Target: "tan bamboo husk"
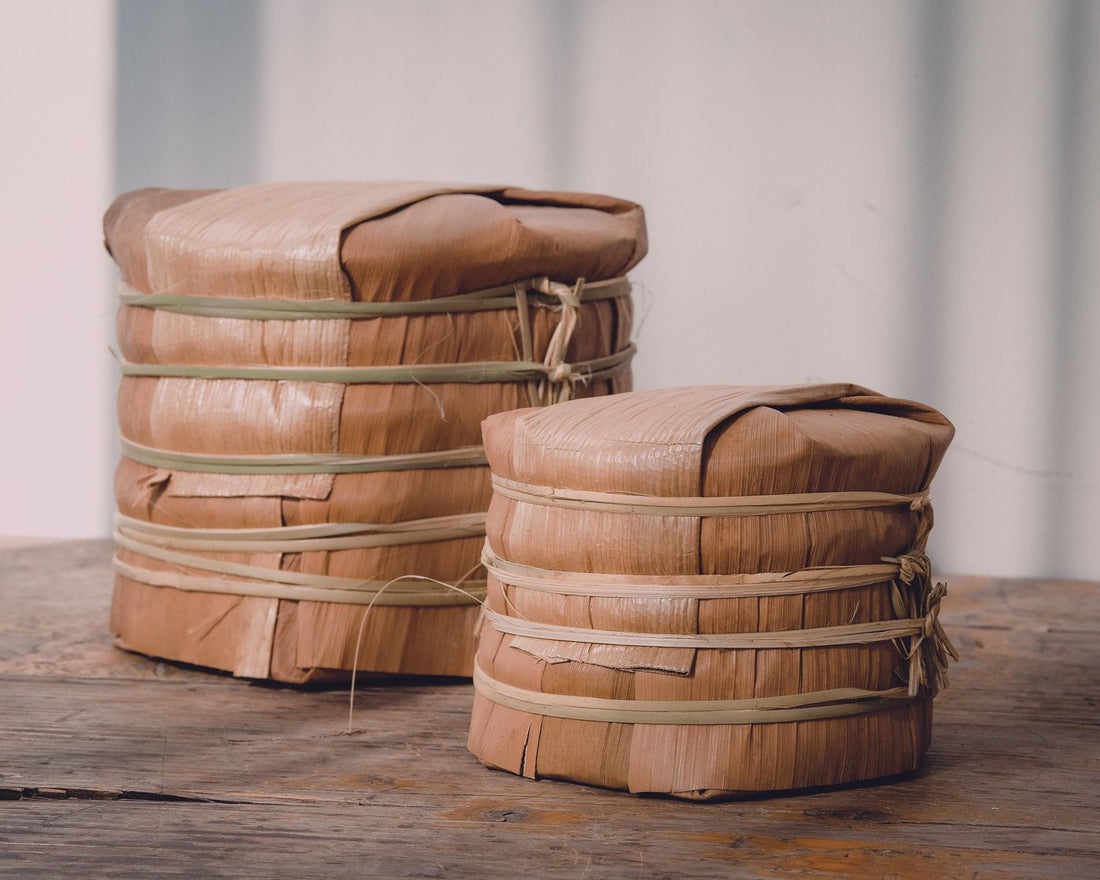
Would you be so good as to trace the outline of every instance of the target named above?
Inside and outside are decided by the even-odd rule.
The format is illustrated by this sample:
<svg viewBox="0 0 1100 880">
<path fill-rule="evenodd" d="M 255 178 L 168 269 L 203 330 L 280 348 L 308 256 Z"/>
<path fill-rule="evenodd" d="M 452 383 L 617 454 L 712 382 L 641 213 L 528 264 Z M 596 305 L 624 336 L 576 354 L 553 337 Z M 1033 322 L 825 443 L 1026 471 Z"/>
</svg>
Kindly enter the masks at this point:
<svg viewBox="0 0 1100 880">
<path fill-rule="evenodd" d="M 917 767 L 930 739 L 931 702 L 952 649 L 936 620 L 942 587 L 933 590 L 923 553 L 932 518 L 926 492 L 954 431 L 944 416 L 921 404 L 889 399 L 855 385 L 708 387 L 639 392 L 494 415 L 484 422 L 484 436 L 496 489 L 489 511 L 485 556 L 490 574 L 486 616 L 475 671 L 476 696 L 468 745 L 484 763 L 516 773 L 692 799 L 715 799 L 755 792 L 831 785 L 904 773 Z"/>
<path fill-rule="evenodd" d="M 352 668 L 379 673 L 470 675 L 478 615 L 475 601 L 424 582 L 397 582 L 375 599 L 379 586 L 405 574 L 463 583 L 477 595 L 484 514 L 491 494 L 479 425 L 491 413 L 572 396 L 601 395 L 629 389 L 631 297 L 623 276 L 646 252 L 644 220 L 638 205 L 600 195 L 535 192 L 506 187 L 410 183 L 264 184 L 227 191 L 140 190 L 118 198 L 105 217 L 106 244 L 120 267 L 123 285 L 117 324 L 123 371 L 118 407 L 122 454 L 114 483 L 119 512 L 118 576 L 110 623 L 120 646 L 159 657 L 290 683 L 344 675 Z M 502 379 L 491 372 L 517 362 L 534 364 L 532 377 Z M 589 379 L 584 365 L 617 354 L 620 362 Z M 319 536 L 328 524 L 363 524 L 344 537 Z M 401 376 L 363 383 L 363 374 L 395 368 Z M 566 318 L 577 323 L 564 338 L 557 327 Z"/>
</svg>

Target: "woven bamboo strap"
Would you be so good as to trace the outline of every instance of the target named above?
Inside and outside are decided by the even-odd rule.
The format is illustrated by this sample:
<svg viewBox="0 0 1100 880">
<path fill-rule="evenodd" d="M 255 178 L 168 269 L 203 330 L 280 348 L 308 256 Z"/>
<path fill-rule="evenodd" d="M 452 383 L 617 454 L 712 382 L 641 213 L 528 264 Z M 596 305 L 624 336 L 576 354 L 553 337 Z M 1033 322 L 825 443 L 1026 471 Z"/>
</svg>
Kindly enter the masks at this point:
<svg viewBox="0 0 1100 880">
<path fill-rule="evenodd" d="M 894 619 L 838 626 L 767 632 L 705 634 L 701 633 L 678 634 L 629 631 L 610 631 L 541 623 L 505 615 L 485 607 L 484 612 L 488 621 L 498 632 L 538 639 L 608 645 L 708 649 L 765 649 L 806 648 L 873 643 L 911 637 L 924 632 L 926 619 Z"/>
<path fill-rule="evenodd" d="M 629 598 L 645 597 L 650 598 L 699 599 L 742 598 L 790 595 L 848 589 L 892 581 L 900 569 L 896 562 L 873 565 L 840 566 L 813 568 L 794 572 L 720 575 L 630 575 L 550 570 L 503 560 L 486 543 L 481 560 L 488 572 L 503 584 L 552 594 Z"/>
<path fill-rule="evenodd" d="M 312 473 L 339 474 L 481 466 L 488 464 L 483 446 L 473 446 L 420 453 L 362 456 L 334 453 L 308 454 L 224 455 L 183 452 L 147 446 L 119 437 L 120 451 L 126 458 L 154 467 L 164 467 L 180 471 L 231 474 L 295 474 Z"/>
<path fill-rule="evenodd" d="M 476 537 L 485 535 L 485 514 L 477 513 L 436 517 L 393 523 L 322 523 L 271 528 L 207 529 L 172 526 L 148 522 L 120 514 L 115 515 L 116 528 L 121 535 L 133 541 L 168 550 L 185 550 L 258 553 L 270 552 L 291 553 L 372 548 Z"/>
<path fill-rule="evenodd" d="M 205 365 L 161 365 L 122 363 L 123 375 L 170 377 L 255 379 L 290 379 L 300 381 L 327 381 L 354 384 L 379 383 L 443 383 L 526 382 L 531 405 L 545 405 L 570 399 L 575 384 L 613 378 L 626 370 L 635 353 L 633 344 L 609 356 L 572 363 L 565 361 L 569 345 L 579 321 L 582 304 L 630 296 L 631 284 L 624 276 L 590 283 L 581 278 L 571 287 L 541 275 L 506 285 L 453 296 L 413 302 L 351 302 L 322 300 L 264 299 L 176 295 L 169 293 L 144 294 L 123 283 L 119 293 L 123 304 L 207 317 L 284 320 L 354 319 L 491 310 L 515 308 L 518 314 L 522 353 L 520 361 L 377 367 L 220 367 Z M 530 306 L 560 308 L 562 314 L 552 334 L 542 361 L 535 360 Z"/>
<path fill-rule="evenodd" d="M 393 581 L 365 580 L 281 570 L 200 556 L 187 551 L 220 552 L 283 553 L 385 546 L 480 536 L 484 534 L 484 517 L 481 513 L 390 524 L 322 524 L 272 529 L 194 530 L 148 523 L 120 516 L 114 537 L 117 546 L 147 558 L 206 573 L 198 574 L 146 569 L 115 557 L 114 566 L 118 573 L 137 582 L 189 591 L 357 605 L 444 606 L 476 604 L 485 596 L 485 580 L 464 582 L 465 593 L 427 578 L 408 576 Z"/>
<path fill-rule="evenodd" d="M 389 581 L 334 578 L 317 575 L 305 576 L 307 581 L 290 583 L 272 579 L 256 580 L 200 576 L 146 569 L 125 562 L 116 555 L 113 560 L 113 568 L 118 574 L 131 580 L 153 586 L 168 587 L 189 592 L 201 592 L 235 596 L 322 602 L 331 604 L 430 607 L 476 605 L 484 598 L 486 582 L 477 580 L 463 582 L 464 593 L 456 591 L 449 585 L 441 586 L 430 579 L 412 575 L 405 575 Z M 273 572 L 279 575 L 293 575 L 293 572 Z M 254 569 L 260 572 L 272 572 L 268 569 Z"/>
<path fill-rule="evenodd" d="M 566 304 L 571 306 L 629 296 L 633 287 L 627 278 L 621 277 L 586 283 L 579 290 L 540 276 L 487 289 L 438 298 L 403 302 L 367 302 L 179 295 L 168 293 L 145 293 L 123 282 L 119 285 L 119 301 L 123 305 L 194 316 L 256 320 L 301 320 L 360 319 L 514 309 L 519 307 L 519 297 L 523 297 L 525 306 L 548 307 Z"/>
<path fill-rule="evenodd" d="M 569 719 L 610 723 L 696 725 L 775 723 L 841 717 L 879 711 L 904 705 L 912 701 L 903 688 L 875 691 L 853 688 L 845 688 L 773 697 L 735 700 L 664 701 L 609 699 L 538 692 L 509 685 L 495 680 L 475 664 L 473 678 L 476 691 L 493 702 L 506 707 L 538 715 Z"/>
<path fill-rule="evenodd" d="M 561 595 L 656 599 L 712 599 L 794 595 L 846 589 L 889 582 L 895 619 L 842 626 L 771 632 L 720 634 L 675 634 L 610 631 L 552 625 L 510 616 L 485 608 L 486 618 L 498 631 L 529 638 L 586 643 L 656 647 L 746 649 L 805 648 L 893 641 L 908 661 L 908 692 L 915 697 L 922 686 L 934 696 L 947 682 L 948 660 L 960 658 L 939 621 L 940 606 L 948 588 L 942 582 L 930 587 L 930 562 L 922 550 L 884 560 L 882 565 L 836 566 L 781 573 L 656 576 L 552 571 L 501 560 L 486 544 L 481 560 L 488 573 L 502 584 Z"/>
<path fill-rule="evenodd" d="M 819 511 L 850 510 L 904 505 L 915 511 L 924 511 L 929 505 L 928 493 L 898 494 L 878 492 L 838 492 L 783 494 L 752 496 L 694 496 L 674 497 L 591 491 L 536 485 L 507 479 L 494 474 L 492 480 L 494 491 L 501 496 L 527 503 L 575 509 L 657 516 L 751 516 Z"/>
<path fill-rule="evenodd" d="M 443 383 L 474 384 L 516 382 L 552 382 L 559 386 L 579 382 L 585 383 L 613 378 L 627 369 L 636 351 L 636 346 L 632 343 L 617 353 L 564 365 L 553 365 L 532 361 L 493 361 L 440 364 L 418 364 L 350 367 L 332 366 L 242 366 L 175 364 L 148 364 L 120 361 L 122 375 L 166 378 L 247 379 L 283 381 L 328 382 L 348 384 L 439 384 Z"/>
</svg>

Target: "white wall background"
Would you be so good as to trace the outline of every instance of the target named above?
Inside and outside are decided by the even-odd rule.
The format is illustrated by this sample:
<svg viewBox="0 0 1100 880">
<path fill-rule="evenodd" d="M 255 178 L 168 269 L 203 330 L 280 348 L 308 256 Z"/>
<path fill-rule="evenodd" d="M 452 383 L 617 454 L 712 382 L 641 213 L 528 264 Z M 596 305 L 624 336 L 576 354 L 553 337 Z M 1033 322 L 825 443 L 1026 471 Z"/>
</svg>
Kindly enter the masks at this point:
<svg viewBox="0 0 1100 880">
<path fill-rule="evenodd" d="M 108 0 L 0 0 L 0 377 L 0 535 L 84 536 L 106 532 L 114 443 L 109 427 L 113 365 L 109 352 L 114 325 L 109 266 L 105 261 L 99 229 L 103 206 L 112 196 L 114 72 L 114 5 Z"/>
<path fill-rule="evenodd" d="M 100 319 L 110 294 L 96 220 L 113 192 L 144 185 L 215 186 L 274 179 L 415 177 L 488 181 L 607 192 L 640 201 L 647 208 L 652 252 L 635 273 L 648 308 L 636 364 L 636 385 L 847 380 L 936 405 L 955 421 L 959 435 L 933 488 L 938 517 L 931 550 L 942 571 L 1100 579 L 1100 559 L 1090 551 L 1100 498 L 1100 350 L 1100 5 L 1082 0 L 834 0 L 402 0 L 92 0 L 0 1 L 7 45 L 28 48 L 3 59 L 4 118 L 25 118 L 35 136 L 4 141 L 4 320 L 0 332 L 5 419 L 0 534 L 106 534 L 112 411 L 108 332 Z"/>
</svg>

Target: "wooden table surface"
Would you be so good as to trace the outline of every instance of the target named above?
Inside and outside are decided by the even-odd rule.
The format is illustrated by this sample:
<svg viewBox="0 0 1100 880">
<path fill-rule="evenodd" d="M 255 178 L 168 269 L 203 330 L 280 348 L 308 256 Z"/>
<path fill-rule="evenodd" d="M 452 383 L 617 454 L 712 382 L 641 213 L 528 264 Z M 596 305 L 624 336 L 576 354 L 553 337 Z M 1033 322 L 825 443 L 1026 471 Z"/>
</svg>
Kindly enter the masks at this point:
<svg viewBox="0 0 1100 880">
<path fill-rule="evenodd" d="M 261 685 L 127 654 L 114 648 L 106 628 L 111 586 L 109 542 L 89 541 L 0 548 L 0 877 L 367 877 L 732 878 L 823 877 L 925 878 L 1100 877 L 1100 584 L 962 577 L 952 579 L 941 619 L 964 658 L 951 671 L 951 687 L 938 697 L 931 751 L 919 773 L 885 784 L 715 804 L 697 804 L 639 797 L 560 782 L 526 780 L 483 768 L 464 748 L 472 690 L 468 683 L 431 681 L 357 687 L 354 720 L 349 730 L 347 689 L 307 690 Z"/>
</svg>

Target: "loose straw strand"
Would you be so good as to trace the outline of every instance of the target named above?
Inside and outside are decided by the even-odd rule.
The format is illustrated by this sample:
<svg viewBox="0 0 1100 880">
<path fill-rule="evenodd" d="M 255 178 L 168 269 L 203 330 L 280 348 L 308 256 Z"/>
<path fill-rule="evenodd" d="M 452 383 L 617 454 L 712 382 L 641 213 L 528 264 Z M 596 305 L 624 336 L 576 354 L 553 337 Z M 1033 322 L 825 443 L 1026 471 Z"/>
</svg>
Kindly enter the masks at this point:
<svg viewBox="0 0 1100 880">
<path fill-rule="evenodd" d="M 523 361 L 530 362 L 534 360 L 533 334 L 527 292 L 527 285 L 517 282 L 514 287 L 515 302 L 519 325 L 521 348 L 521 356 Z M 526 386 L 530 405 L 537 406 L 539 402 L 538 383 L 533 380 L 528 380 Z"/>
<path fill-rule="evenodd" d="M 348 709 L 348 733 L 353 730 L 353 721 L 354 701 L 357 673 L 358 661 L 368 615 L 381 595 L 391 586 L 396 583 L 409 580 L 430 582 L 461 594 L 472 600 L 476 604 L 481 606 L 484 602 L 460 587 L 480 566 L 480 562 L 466 572 L 454 585 L 428 576 L 411 574 L 397 576 L 380 587 L 371 600 L 364 608 L 358 628 L 351 670 Z"/>
</svg>

